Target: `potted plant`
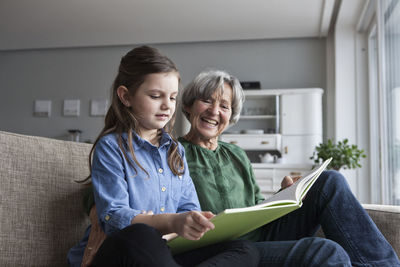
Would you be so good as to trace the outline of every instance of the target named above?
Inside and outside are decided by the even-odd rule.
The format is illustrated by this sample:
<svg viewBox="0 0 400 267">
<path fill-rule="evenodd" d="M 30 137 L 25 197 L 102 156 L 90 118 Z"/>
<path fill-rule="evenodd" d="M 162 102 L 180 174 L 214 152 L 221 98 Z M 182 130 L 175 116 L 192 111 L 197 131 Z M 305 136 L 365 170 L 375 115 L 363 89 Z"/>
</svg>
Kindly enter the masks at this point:
<svg viewBox="0 0 400 267">
<path fill-rule="evenodd" d="M 331 157 L 332 157 L 332 162 L 328 165 L 328 169 L 333 169 L 339 171 L 342 167 L 345 169 L 353 169 L 361 167 L 360 162 L 361 158 L 365 158 L 366 156 L 363 149 L 359 149 L 356 144 L 350 145 L 347 138 L 335 144 L 331 139 L 328 139 L 326 143 L 322 143 L 316 147 L 314 152 L 310 159 L 314 160 L 314 163 L 319 164 L 323 161 Z"/>
</svg>

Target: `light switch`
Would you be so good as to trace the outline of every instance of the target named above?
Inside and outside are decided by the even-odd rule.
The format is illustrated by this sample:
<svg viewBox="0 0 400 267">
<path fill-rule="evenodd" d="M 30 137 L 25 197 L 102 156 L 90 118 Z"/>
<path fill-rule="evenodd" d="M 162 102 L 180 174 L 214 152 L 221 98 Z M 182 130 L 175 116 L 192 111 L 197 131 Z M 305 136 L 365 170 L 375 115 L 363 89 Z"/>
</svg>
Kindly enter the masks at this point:
<svg viewBox="0 0 400 267">
<path fill-rule="evenodd" d="M 90 113 L 91 116 L 105 116 L 107 111 L 108 105 L 108 100 L 103 99 L 101 100 L 91 100 L 91 104 Z"/>
<path fill-rule="evenodd" d="M 35 100 L 34 105 L 34 111 L 33 115 L 39 117 L 50 117 L 51 113 L 51 101 L 49 100 Z"/>
<path fill-rule="evenodd" d="M 73 100 L 64 100 L 64 106 L 63 115 L 66 116 L 79 116 L 80 114 L 80 101 L 79 99 L 75 99 Z"/>
</svg>

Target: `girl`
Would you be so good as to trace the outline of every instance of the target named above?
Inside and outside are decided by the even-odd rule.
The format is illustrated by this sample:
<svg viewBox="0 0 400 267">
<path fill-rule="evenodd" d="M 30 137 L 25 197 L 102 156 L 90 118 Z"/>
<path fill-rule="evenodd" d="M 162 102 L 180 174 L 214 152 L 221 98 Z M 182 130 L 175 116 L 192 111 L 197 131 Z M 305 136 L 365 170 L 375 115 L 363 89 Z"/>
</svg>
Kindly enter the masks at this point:
<svg viewBox="0 0 400 267">
<path fill-rule="evenodd" d="M 177 68 L 172 61 L 155 49 L 147 46 L 143 46 L 131 50 L 122 58 L 117 76 L 113 85 L 112 102 L 105 119 L 105 126 L 94 144 L 89 156 L 91 171 L 91 177 L 99 223 L 107 236 L 94 258 L 91 266 L 170 266 L 187 265 L 250 266 L 258 264 L 258 251 L 252 244 L 246 241 L 233 241 L 210 246 L 183 254 L 172 256 L 162 235 L 174 232 L 190 240 L 198 240 L 209 230 L 215 227 L 209 220 L 214 215 L 210 212 L 201 212 L 196 192 L 189 174 L 183 148 L 169 133 L 174 124 L 176 103 L 180 78 Z M 84 249 L 86 245 L 90 231 L 89 227 L 80 243 L 70 250 L 68 259 L 71 266 L 80 266 Z"/>
</svg>

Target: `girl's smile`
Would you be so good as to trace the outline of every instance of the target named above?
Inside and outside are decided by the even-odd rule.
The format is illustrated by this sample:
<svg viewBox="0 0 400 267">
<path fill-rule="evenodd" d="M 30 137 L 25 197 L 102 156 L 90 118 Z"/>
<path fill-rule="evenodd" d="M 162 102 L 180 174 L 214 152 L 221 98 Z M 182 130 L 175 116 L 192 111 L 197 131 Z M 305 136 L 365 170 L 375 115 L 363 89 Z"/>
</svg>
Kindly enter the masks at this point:
<svg viewBox="0 0 400 267">
<path fill-rule="evenodd" d="M 156 117 L 160 120 L 165 120 L 169 119 L 169 115 L 167 114 L 157 114 Z"/>
</svg>

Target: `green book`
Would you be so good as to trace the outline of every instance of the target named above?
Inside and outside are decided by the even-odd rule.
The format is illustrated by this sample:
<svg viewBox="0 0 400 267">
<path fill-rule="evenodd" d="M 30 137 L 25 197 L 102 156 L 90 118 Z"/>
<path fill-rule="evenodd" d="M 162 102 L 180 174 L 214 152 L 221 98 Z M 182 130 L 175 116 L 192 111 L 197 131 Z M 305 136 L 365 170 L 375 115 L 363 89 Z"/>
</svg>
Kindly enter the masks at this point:
<svg viewBox="0 0 400 267">
<path fill-rule="evenodd" d="M 213 217 L 211 220 L 215 226 L 214 230 L 207 231 L 200 240 L 189 240 L 179 236 L 171 238 L 166 237 L 168 241 L 168 245 L 171 249 L 173 254 L 182 253 L 194 249 L 224 241 L 233 240 L 272 221 L 281 217 L 301 207 L 303 198 L 320 175 L 330 162 L 332 157 L 324 162 L 318 167 L 314 169 L 308 174 L 302 177 L 292 185 L 280 191 L 260 204 L 250 207 L 243 208 L 227 209 Z"/>
</svg>

